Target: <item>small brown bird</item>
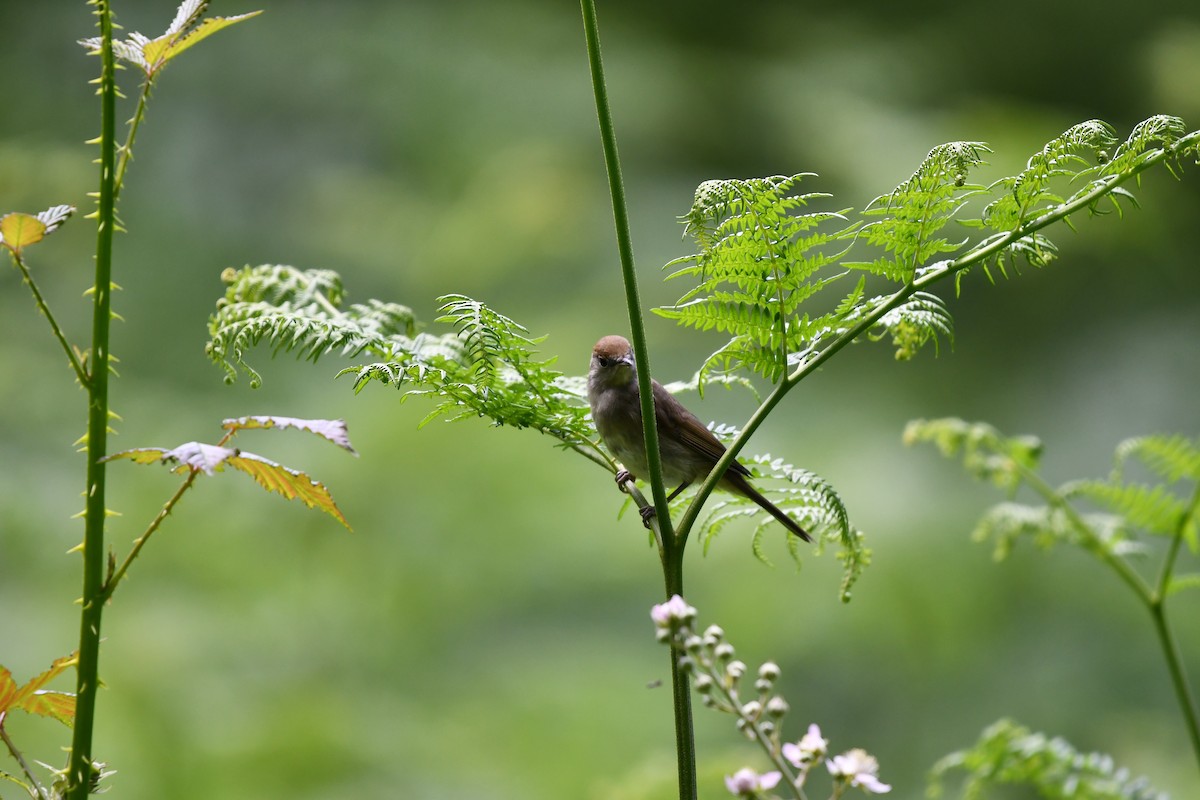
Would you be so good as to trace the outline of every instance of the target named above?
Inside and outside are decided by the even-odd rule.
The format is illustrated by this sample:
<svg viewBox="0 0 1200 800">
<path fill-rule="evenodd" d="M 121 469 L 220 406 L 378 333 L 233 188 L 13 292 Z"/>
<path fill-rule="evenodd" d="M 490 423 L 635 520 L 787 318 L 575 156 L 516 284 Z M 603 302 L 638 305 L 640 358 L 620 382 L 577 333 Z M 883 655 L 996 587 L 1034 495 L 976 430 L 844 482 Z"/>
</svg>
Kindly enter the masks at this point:
<svg viewBox="0 0 1200 800">
<path fill-rule="evenodd" d="M 619 335 L 608 335 L 599 340 L 593 350 L 588 381 L 588 394 L 593 420 L 602 439 L 628 471 L 629 477 L 650 475 L 647 464 L 634 354 L 629 342 Z M 656 381 L 652 381 L 656 420 L 664 483 L 678 486 L 667 499 L 673 499 L 690 484 L 706 477 L 726 450 L 725 446 L 688 410 Z M 748 482 L 749 470 L 735 460 L 730 465 L 718 485 L 725 490 L 747 497 L 773 516 L 792 533 L 806 541 L 812 541 L 811 536 L 791 518 L 759 493 Z M 622 482 L 627 476 L 619 473 L 617 482 Z M 650 512 L 643 509 L 643 517 L 648 520 Z"/>
</svg>

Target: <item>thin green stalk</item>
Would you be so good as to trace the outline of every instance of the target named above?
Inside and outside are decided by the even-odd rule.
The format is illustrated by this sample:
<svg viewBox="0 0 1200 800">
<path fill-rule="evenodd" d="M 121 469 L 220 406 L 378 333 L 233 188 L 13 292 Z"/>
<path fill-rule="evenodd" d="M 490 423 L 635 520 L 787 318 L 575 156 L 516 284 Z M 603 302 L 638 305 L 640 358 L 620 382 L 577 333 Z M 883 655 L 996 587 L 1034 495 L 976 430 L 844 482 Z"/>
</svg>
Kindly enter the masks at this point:
<svg viewBox="0 0 1200 800">
<path fill-rule="evenodd" d="M 614 127 L 608 100 L 600 49 L 598 25 L 594 0 L 581 0 L 586 42 L 598 120 L 608 179 L 633 347 L 636 361 L 642 416 L 649 475 L 643 477 L 650 481 L 657 520 L 656 531 L 667 597 L 683 592 L 683 557 L 685 541 L 674 534 L 670 519 L 666 490 L 663 484 L 660 452 L 654 411 L 649 352 L 647 347 L 635 270 L 628 216 Z M 682 800 L 693 800 L 697 795 L 694 734 L 688 676 L 671 651 L 672 691 L 675 719 L 679 796 Z"/>
<path fill-rule="evenodd" d="M 1152 591 L 1144 579 L 1123 560 L 1102 547 L 1096 534 L 1073 506 L 1031 470 L 1021 468 L 1022 480 L 1054 507 L 1062 511 L 1072 525 L 1086 540 L 1091 551 L 1116 572 L 1150 613 L 1168 668 L 1198 765 L 1200 765 L 1200 721 L 1181 653 L 1167 619 L 1165 604 L 1167 583 L 1187 525 L 1194 515 L 1200 500 L 1200 486 L 1194 491 L 1189 507 L 1182 515 L 1165 558 L 1156 587 Z"/>
<path fill-rule="evenodd" d="M 1182 656 L 1177 642 L 1167 620 L 1165 604 L 1169 582 L 1175 560 L 1181 546 L 1187 526 L 1195 517 L 1200 501 L 1200 483 L 1194 491 L 1188 509 L 1181 515 L 1168 552 L 1165 558 L 1155 590 L 1149 604 L 1149 609 L 1160 641 L 1197 761 L 1200 766 L 1200 717 Z"/>
<path fill-rule="evenodd" d="M 95 0 L 101 35 L 101 79 L 100 182 L 95 280 L 93 295 L 92 366 L 88 390 L 87 471 L 86 482 L 85 529 L 82 547 L 83 563 L 83 582 L 76 706 L 72 745 L 67 768 L 67 800 L 85 800 L 91 787 L 93 766 L 93 732 L 98 685 L 100 640 L 103 605 L 104 531 L 106 512 L 106 465 L 103 459 L 107 451 L 109 352 L 109 334 L 111 315 L 112 252 L 115 217 L 115 66 L 112 45 L 113 28 L 112 13 L 108 0 Z"/>
<path fill-rule="evenodd" d="M 153 75 L 147 75 L 143 83 L 134 115 L 129 121 L 129 130 L 124 144 L 119 148 L 120 158 L 117 166 L 114 184 L 114 204 L 119 197 L 123 184 L 125 174 L 132 159 L 132 149 L 139 129 L 144 117 L 147 104 L 153 83 Z"/>
<path fill-rule="evenodd" d="M 619 256 L 625 291 L 632 343 L 635 355 L 643 420 L 655 420 L 651 379 L 651 368 L 642 315 L 634 262 L 628 216 L 614 127 L 608 100 L 603 68 L 594 0 L 581 0 L 589 60 L 603 150 L 612 202 Z M 650 481 L 660 532 L 664 539 L 670 539 L 671 526 L 665 488 L 661 476 L 661 458 L 656 425 L 647 424 L 643 426 L 650 476 L 640 476 Z"/>
<path fill-rule="evenodd" d="M 56 338 L 62 347 L 81 385 L 86 388 L 90 379 L 78 355 L 68 341 L 49 308 L 35 282 L 32 275 L 20 254 L 13 252 L 12 256 L 26 283 L 33 295 L 38 309 L 47 320 Z"/>
<path fill-rule="evenodd" d="M 13 758 L 17 761 L 30 785 L 36 792 L 37 797 L 41 800 L 50 800 L 45 789 L 37 779 L 22 754 L 3 727 L 4 714 L 0 712 L 0 736 Z"/>
<path fill-rule="evenodd" d="M 140 537 L 134 543 L 130 551 L 119 567 L 109 575 L 105 581 L 98 601 L 103 604 L 108 602 L 133 562 L 138 556 L 151 535 L 157 530 L 186 492 L 194 483 L 199 473 L 198 469 L 192 468 L 175 493 L 168 499 Z"/>
</svg>

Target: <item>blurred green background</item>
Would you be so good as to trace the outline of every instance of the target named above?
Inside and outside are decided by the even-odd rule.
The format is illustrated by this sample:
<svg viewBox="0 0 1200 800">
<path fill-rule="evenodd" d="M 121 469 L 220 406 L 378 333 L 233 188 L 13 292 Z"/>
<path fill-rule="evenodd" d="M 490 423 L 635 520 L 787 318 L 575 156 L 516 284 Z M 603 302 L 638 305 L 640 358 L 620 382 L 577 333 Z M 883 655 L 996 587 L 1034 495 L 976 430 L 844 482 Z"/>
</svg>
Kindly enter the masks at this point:
<svg viewBox="0 0 1200 800">
<path fill-rule="evenodd" d="M 567 373 L 583 373 L 595 338 L 627 327 L 577 4 L 566 2 L 326 2 L 218 0 L 211 13 L 268 12 L 189 51 L 159 81 L 122 200 L 116 330 L 115 449 L 217 439 L 222 417 L 259 413 L 347 419 L 360 459 L 298 434 L 246 433 L 241 446 L 310 471 L 327 483 L 356 530 L 261 492 L 241 474 L 201 483 L 147 549 L 106 615 L 97 754 L 116 767 L 111 797 L 670 798 L 672 734 L 666 658 L 646 614 L 662 593 L 654 553 L 606 474 L 536 435 L 472 422 L 415 429 L 427 409 L 375 385 L 355 398 L 336 358 L 311 365 L 254 352 L 265 386 L 227 385 L 202 353 L 223 267 L 272 262 L 340 270 L 354 300 L 376 297 L 407 303 L 431 321 L 439 294 L 462 291 L 524 322 Z M 896 798 L 921 798 L 927 767 L 1002 715 L 1114 756 L 1178 798 L 1199 797 L 1197 772 L 1148 620 L 1115 579 L 1081 554 L 1022 552 L 1001 566 L 966 536 L 994 495 L 928 449 L 905 450 L 899 434 L 910 417 L 956 415 L 1045 438 L 1050 480 L 1105 474 L 1116 441 L 1141 432 L 1197 433 L 1200 173 L 1192 166 L 1182 183 L 1158 169 L 1143 182 L 1140 211 L 1052 232 L 1062 261 L 992 287 L 975 273 L 952 304 L 958 344 L 900 366 L 885 345 L 856 347 L 796 391 L 751 444 L 821 473 L 836 485 L 876 553 L 849 606 L 837 602 L 838 563 L 809 557 L 798 576 L 776 540 L 770 569 L 752 559 L 747 530 L 732 529 L 690 558 L 689 601 L 727 630 L 746 661 L 779 660 L 794 737 L 816 720 L 839 750 L 861 745 L 878 755 Z M 646 305 L 671 303 L 683 287 L 661 283 L 658 266 L 690 249 L 677 222 L 702 179 L 810 171 L 821 174 L 805 185 L 858 208 L 904 179 L 936 143 L 983 139 L 997 150 L 982 180 L 1017 171 L 1031 152 L 1075 122 L 1101 116 L 1122 131 L 1151 113 L 1175 113 L 1200 126 L 1200 14 L 1192 0 L 1164 0 L 1136 14 L 1124 3 L 644 3 L 600 2 L 602 34 Z M 0 661 L 23 680 L 75 646 L 79 561 L 65 552 L 78 541 L 84 403 L 15 269 L 0 268 Z M 93 33 L 84 2 L 0 3 L 0 69 L 10 90 L 0 128 L 2 209 L 89 206 L 99 107 L 87 83 L 98 67 L 74 41 Z M 29 254 L 44 291 L 75 341 L 85 342 L 94 231 L 79 217 Z M 178 481 L 163 470 L 113 465 L 110 540 L 122 554 Z M 724 796 L 720 775 L 762 760 L 721 715 L 697 714 L 705 797 Z M 686 379 L 720 340 L 649 319 L 657 376 Z M 56 763 L 66 738 L 58 723 L 15 717 L 6 725 L 31 756 Z M 119 0 L 118 21 L 129 31 L 159 34 L 174 14 L 174 2 Z M 1195 593 L 1173 600 L 1175 629 L 1200 680 L 1200 601 Z M 704 419 L 745 420 L 750 397 L 715 391 L 696 409 Z"/>
</svg>

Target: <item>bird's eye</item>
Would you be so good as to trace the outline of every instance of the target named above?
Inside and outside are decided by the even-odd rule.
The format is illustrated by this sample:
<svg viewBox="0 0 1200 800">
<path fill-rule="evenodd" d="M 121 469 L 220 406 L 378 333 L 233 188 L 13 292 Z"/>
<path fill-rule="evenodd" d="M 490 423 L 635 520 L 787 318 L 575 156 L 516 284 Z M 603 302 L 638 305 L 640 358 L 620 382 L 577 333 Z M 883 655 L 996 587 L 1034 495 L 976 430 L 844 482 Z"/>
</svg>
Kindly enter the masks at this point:
<svg viewBox="0 0 1200 800">
<path fill-rule="evenodd" d="M 603 356 L 597 356 L 598 363 L 602 367 L 608 367 L 612 361 L 608 358 Z"/>
</svg>

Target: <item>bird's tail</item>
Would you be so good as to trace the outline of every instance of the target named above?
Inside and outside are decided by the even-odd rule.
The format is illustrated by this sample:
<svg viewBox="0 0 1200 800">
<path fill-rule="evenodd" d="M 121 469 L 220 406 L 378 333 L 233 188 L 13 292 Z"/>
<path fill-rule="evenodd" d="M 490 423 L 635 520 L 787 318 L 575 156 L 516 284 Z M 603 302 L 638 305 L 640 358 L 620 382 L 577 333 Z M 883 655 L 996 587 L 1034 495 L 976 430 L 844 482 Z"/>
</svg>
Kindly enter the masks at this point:
<svg viewBox="0 0 1200 800">
<path fill-rule="evenodd" d="M 794 520 L 755 489 L 745 478 L 730 471 L 725 475 L 725 481 L 729 484 L 738 492 L 746 496 L 770 514 L 792 533 L 807 542 L 813 541 L 811 536 Z"/>
</svg>

